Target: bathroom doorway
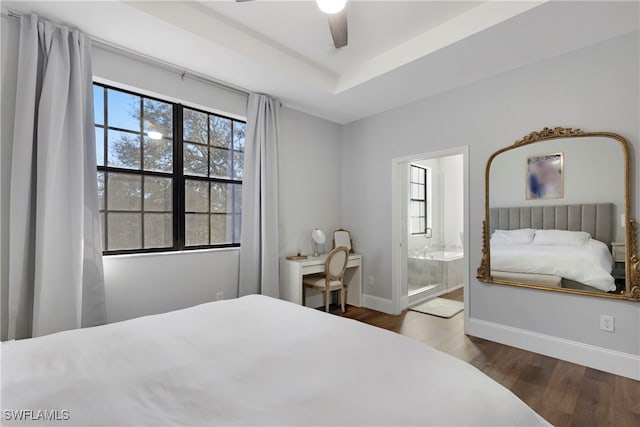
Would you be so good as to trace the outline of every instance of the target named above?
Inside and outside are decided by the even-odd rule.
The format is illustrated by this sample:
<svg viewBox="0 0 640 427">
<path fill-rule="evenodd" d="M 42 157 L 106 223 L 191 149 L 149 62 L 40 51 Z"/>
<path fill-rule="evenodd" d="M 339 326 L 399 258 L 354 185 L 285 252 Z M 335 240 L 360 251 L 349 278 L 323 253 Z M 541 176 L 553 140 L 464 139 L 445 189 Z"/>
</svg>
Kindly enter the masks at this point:
<svg viewBox="0 0 640 427">
<path fill-rule="evenodd" d="M 468 188 L 468 147 L 463 147 L 434 153 L 428 153 L 393 160 L 393 238 L 394 242 L 393 251 L 394 304 L 397 314 L 404 309 L 452 292 L 459 295 L 464 287 L 465 305 L 469 280 L 469 262 L 465 250 L 467 246 L 468 202 L 467 194 Z"/>
<path fill-rule="evenodd" d="M 409 162 L 408 214 L 407 247 L 407 285 L 409 306 L 463 287 L 463 260 L 464 256 L 463 243 L 463 154 L 451 155 Z"/>
</svg>

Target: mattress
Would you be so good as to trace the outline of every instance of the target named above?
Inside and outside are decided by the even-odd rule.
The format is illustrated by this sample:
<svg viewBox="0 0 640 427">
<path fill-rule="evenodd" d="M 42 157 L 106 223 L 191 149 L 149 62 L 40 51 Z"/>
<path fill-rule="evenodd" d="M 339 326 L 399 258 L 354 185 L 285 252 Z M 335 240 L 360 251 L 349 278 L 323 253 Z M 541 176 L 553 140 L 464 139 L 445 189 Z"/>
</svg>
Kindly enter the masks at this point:
<svg viewBox="0 0 640 427">
<path fill-rule="evenodd" d="M 209 303 L 187 309 L 91 328 L 68 331 L 26 340 L 5 342 L 1 345 L 3 425 L 10 425 L 6 411 L 31 410 L 32 418 L 44 411 L 69 419 L 54 425 L 349 425 L 447 425 L 536 426 L 549 424 L 509 391 L 470 365 L 423 344 L 400 335 L 351 320 L 263 296 L 248 296 L 239 299 Z"/>
<path fill-rule="evenodd" d="M 585 245 L 559 245 L 555 246 L 532 244 L 499 244 L 491 241 L 491 269 L 497 271 L 515 273 L 541 274 L 552 275 L 578 282 L 601 291 L 607 292 L 616 290 L 615 281 L 612 275 L 613 260 L 607 245 L 594 239 L 590 239 Z"/>
</svg>

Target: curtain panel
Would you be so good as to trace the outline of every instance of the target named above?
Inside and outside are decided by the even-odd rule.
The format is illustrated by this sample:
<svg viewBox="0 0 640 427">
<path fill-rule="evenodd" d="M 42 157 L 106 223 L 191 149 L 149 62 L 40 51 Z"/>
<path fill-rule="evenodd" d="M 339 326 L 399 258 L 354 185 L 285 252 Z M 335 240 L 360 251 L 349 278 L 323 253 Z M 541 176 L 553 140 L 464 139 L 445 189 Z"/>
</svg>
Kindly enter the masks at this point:
<svg viewBox="0 0 640 427">
<path fill-rule="evenodd" d="M 239 296 L 250 294 L 262 294 L 273 297 L 279 297 L 278 216 L 278 177 L 279 101 L 264 95 L 251 93 L 248 100 L 247 117 L 242 204 L 242 232 L 240 253 Z"/>
<path fill-rule="evenodd" d="M 8 339 L 23 338 L 106 323 L 106 315 L 97 186 L 95 142 L 93 123 L 92 76 L 90 41 L 84 34 L 40 20 L 34 15 L 21 17 L 14 135 L 12 148 L 10 198 Z"/>
</svg>

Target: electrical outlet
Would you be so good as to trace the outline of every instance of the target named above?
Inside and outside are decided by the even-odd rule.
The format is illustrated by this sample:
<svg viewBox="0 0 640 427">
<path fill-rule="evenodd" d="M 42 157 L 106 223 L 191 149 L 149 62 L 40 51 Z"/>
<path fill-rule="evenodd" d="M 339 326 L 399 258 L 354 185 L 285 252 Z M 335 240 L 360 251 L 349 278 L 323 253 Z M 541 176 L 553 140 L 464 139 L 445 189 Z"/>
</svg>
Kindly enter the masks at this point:
<svg viewBox="0 0 640 427">
<path fill-rule="evenodd" d="M 373 276 L 369 276 L 368 281 L 368 285 L 370 286 L 374 286 L 374 278 Z"/>
<path fill-rule="evenodd" d="M 219 300 L 223 300 L 224 298 L 224 293 L 222 292 L 218 292 L 217 294 L 217 298 L 218 302 Z"/>
<path fill-rule="evenodd" d="M 610 332 L 614 332 L 615 328 L 615 319 L 613 316 L 607 315 L 601 315 L 600 318 L 600 328 L 601 330 Z"/>
</svg>

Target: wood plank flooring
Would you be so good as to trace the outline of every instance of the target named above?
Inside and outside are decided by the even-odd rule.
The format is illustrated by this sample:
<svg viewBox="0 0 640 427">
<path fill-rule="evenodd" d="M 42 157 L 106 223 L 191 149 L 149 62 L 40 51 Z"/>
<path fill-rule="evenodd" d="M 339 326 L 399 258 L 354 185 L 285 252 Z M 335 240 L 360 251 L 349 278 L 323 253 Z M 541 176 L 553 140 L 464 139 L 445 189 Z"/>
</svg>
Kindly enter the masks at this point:
<svg viewBox="0 0 640 427">
<path fill-rule="evenodd" d="M 582 366 L 477 338 L 466 336 L 463 329 L 463 312 L 450 319 L 445 319 L 407 310 L 397 316 L 387 314 L 364 308 L 348 306 L 343 316 L 405 335 L 429 345 L 471 364 L 510 390 L 553 425 L 560 427 L 587 426 L 640 427 L 640 382 Z M 462 301 L 463 295 L 461 289 L 442 297 Z M 332 313 L 340 315 L 339 309 L 333 308 Z"/>
</svg>

